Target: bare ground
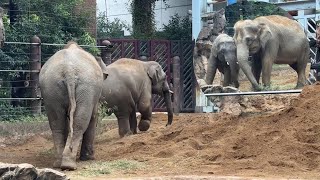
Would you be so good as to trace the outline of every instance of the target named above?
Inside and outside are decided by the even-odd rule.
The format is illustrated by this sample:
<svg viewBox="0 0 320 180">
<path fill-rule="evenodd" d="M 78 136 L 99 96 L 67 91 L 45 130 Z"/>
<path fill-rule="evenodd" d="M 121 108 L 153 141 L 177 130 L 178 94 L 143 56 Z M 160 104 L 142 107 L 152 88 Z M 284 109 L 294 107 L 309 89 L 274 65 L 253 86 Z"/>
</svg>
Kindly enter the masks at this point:
<svg viewBox="0 0 320 180">
<path fill-rule="evenodd" d="M 71 172 L 65 172 L 73 179 L 122 179 L 126 178 L 143 179 L 172 179 L 253 179 L 282 179 L 320 179 L 320 127 L 318 106 L 320 97 L 320 84 L 306 87 L 301 95 L 288 95 L 248 96 L 243 106 L 246 111 L 239 116 L 235 116 L 223 114 L 182 114 L 174 116 L 173 126 L 165 127 L 167 115 L 161 114 L 154 115 L 151 127 L 147 132 L 123 138 L 118 137 L 116 121 L 106 120 L 99 124 L 96 141 L 96 161 L 79 162 L 78 170 Z M 1 162 L 14 163 L 30 163 L 38 167 L 51 167 L 54 159 L 52 150 L 53 146 L 47 122 L 36 124 L 10 124 L 4 123 L 0 124 L 0 156 Z M 294 86 L 296 82 L 295 71 L 279 68 L 273 72 L 272 78 L 274 87 L 283 85 L 287 87 Z M 250 89 L 249 83 L 241 81 L 241 90 Z M 38 130 L 32 132 L 32 127 L 41 127 L 42 131 Z"/>
</svg>

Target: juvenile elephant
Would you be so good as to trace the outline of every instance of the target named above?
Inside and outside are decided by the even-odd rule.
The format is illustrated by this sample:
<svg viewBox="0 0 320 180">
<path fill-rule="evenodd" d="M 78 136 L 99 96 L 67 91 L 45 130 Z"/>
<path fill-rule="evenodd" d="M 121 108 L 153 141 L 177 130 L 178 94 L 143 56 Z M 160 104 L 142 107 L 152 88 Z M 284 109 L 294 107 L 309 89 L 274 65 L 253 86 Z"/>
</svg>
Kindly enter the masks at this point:
<svg viewBox="0 0 320 180">
<path fill-rule="evenodd" d="M 43 66 L 41 70 L 39 79 L 40 87 L 54 142 L 56 160 L 53 165 L 56 168 L 72 170 L 76 170 L 76 155 L 82 139 L 82 144 L 80 154 L 80 160 L 88 160 L 94 158 L 93 144 L 97 119 L 97 111 L 99 99 L 101 94 L 103 81 L 108 76 L 105 72 L 105 65 L 100 58 L 96 58 L 81 48 L 74 42 L 69 42 L 63 49 L 55 53 Z"/>
<path fill-rule="evenodd" d="M 223 86 L 228 86 L 233 84 L 234 87 L 238 88 L 239 86 L 238 78 L 239 70 L 239 66 L 237 61 L 236 52 L 236 46 L 234 41 L 232 37 L 231 37 L 226 34 L 220 34 L 214 41 L 211 50 L 211 54 L 208 60 L 208 68 L 206 78 L 206 84 L 212 84 L 213 81 L 216 73 L 217 68 L 220 72 L 224 74 L 224 79 Z"/>
<path fill-rule="evenodd" d="M 273 64 L 288 64 L 298 73 L 298 79 L 296 87 L 297 88 L 303 87 L 306 82 L 305 71 L 309 56 L 309 45 L 308 40 L 304 32 L 299 23 L 286 17 L 275 15 L 269 16 L 262 16 L 252 20 L 239 20 L 234 26 L 235 31 L 234 38 L 237 48 L 237 57 L 240 67 L 248 78 L 255 90 L 259 90 L 263 89 L 259 85 L 260 75 L 262 71 L 262 82 L 264 86 L 270 86 L 270 78 Z M 248 59 L 249 55 L 252 55 L 252 72 Z"/>
<path fill-rule="evenodd" d="M 173 114 L 170 91 L 165 72 L 163 70 L 160 64 L 154 61 L 145 62 L 133 59 L 122 58 L 107 66 L 107 72 L 109 75 L 107 79 L 103 83 L 103 88 L 101 100 L 107 103 L 108 108 L 112 109 L 118 120 L 119 132 L 120 137 L 137 133 L 137 129 L 136 108 L 141 114 L 141 119 L 138 126 L 140 131 L 147 131 L 150 127 L 152 111 L 152 94 L 162 95 L 164 97 L 165 103 L 168 113 L 168 120 L 167 125 L 172 124 Z"/>
</svg>

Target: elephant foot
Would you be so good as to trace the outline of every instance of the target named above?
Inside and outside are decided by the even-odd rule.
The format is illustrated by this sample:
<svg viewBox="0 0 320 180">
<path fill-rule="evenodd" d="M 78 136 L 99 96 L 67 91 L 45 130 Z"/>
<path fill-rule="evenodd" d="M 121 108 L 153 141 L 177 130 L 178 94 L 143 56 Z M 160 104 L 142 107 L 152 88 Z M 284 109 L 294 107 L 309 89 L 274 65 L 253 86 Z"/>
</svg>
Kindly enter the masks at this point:
<svg viewBox="0 0 320 180">
<path fill-rule="evenodd" d="M 127 132 L 120 132 L 119 134 L 121 138 L 126 137 L 124 136 L 129 136 L 133 134 L 131 130 Z"/>
<path fill-rule="evenodd" d="M 55 162 L 54 160 L 53 167 L 54 168 L 60 168 L 61 166 L 61 160 L 56 160 Z"/>
<path fill-rule="evenodd" d="M 148 120 L 140 120 L 138 127 L 140 131 L 147 131 L 149 129 L 150 125 L 150 121 Z"/>
<path fill-rule="evenodd" d="M 94 155 L 80 155 L 80 158 L 78 158 L 82 161 L 95 160 L 95 159 Z"/>
<path fill-rule="evenodd" d="M 76 163 L 73 159 L 72 161 L 71 158 L 63 158 L 62 160 L 61 167 L 60 165 L 61 170 L 67 170 L 72 171 L 77 169 Z"/>
</svg>

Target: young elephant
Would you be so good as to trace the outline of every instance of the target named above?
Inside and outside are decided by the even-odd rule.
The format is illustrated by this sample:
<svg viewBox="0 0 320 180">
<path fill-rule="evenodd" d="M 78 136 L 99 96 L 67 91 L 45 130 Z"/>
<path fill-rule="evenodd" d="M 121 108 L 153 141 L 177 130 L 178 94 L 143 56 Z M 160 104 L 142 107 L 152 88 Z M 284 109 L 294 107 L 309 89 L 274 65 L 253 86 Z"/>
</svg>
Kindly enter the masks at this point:
<svg viewBox="0 0 320 180">
<path fill-rule="evenodd" d="M 61 50 L 55 53 L 43 66 L 41 70 L 39 79 L 41 91 L 48 118 L 54 142 L 54 146 L 56 151 L 56 160 L 53 166 L 57 168 L 72 170 L 76 170 L 76 157 L 79 145 L 82 139 L 82 144 L 80 154 L 80 160 L 84 160 L 93 159 L 93 143 L 97 119 L 97 111 L 99 99 L 101 94 L 103 81 L 107 76 L 105 72 L 106 65 L 101 60 L 96 58 L 81 48 L 74 42 L 70 42 Z"/>
<path fill-rule="evenodd" d="M 239 86 L 238 78 L 239 70 L 239 66 L 237 61 L 236 52 L 236 46 L 234 41 L 232 37 L 231 37 L 226 34 L 220 34 L 214 41 L 211 50 L 211 54 L 208 60 L 208 68 L 206 78 L 206 84 L 211 85 L 214 79 L 216 72 L 218 68 L 220 72 L 224 74 L 224 79 L 223 86 L 228 86 L 233 84 L 234 87 L 238 88 Z"/>
<path fill-rule="evenodd" d="M 141 114 L 141 119 L 138 126 L 140 131 L 147 131 L 150 126 L 152 111 L 152 94 L 162 95 L 164 98 L 168 113 L 168 120 L 167 125 L 172 124 L 173 114 L 169 85 L 168 84 L 165 73 L 159 63 L 153 61 L 145 62 L 133 59 L 122 58 L 107 66 L 107 73 L 109 74 L 108 78 L 104 81 L 101 101 L 107 103 L 108 108 L 111 108 L 118 120 L 119 134 L 122 137 L 126 135 L 137 133 L 136 107 Z"/>
</svg>

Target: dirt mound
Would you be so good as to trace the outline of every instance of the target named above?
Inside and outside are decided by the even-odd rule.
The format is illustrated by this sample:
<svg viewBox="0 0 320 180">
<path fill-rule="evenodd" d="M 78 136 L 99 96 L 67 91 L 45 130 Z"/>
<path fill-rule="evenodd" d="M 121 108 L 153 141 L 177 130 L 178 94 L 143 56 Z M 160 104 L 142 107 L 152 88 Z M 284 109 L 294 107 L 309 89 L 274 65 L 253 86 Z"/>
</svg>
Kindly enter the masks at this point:
<svg viewBox="0 0 320 180">
<path fill-rule="evenodd" d="M 298 97 L 284 96 L 266 96 L 262 98 L 254 98 L 247 100 L 255 110 L 261 110 L 260 114 L 254 113 L 244 113 L 239 116 L 226 115 L 222 113 L 183 114 L 174 117 L 174 121 L 171 126 L 165 127 L 167 119 L 166 114 L 155 114 L 149 130 L 135 135 L 119 138 L 116 121 L 105 121 L 105 125 L 101 126 L 104 130 L 99 129 L 96 141 L 96 160 L 88 163 L 95 163 L 99 161 L 120 160 L 133 160 L 141 162 L 143 168 L 118 172 L 114 172 L 106 177 L 145 176 L 197 175 L 219 175 L 265 177 L 278 179 L 283 178 L 297 178 L 320 179 L 320 125 L 318 108 L 320 104 L 320 83 L 312 86 L 306 86 Z M 39 167 L 51 167 L 54 159 L 52 142 L 43 134 L 29 139 L 22 144 L 9 144 L 0 148 L 0 158 L 2 162 L 13 163 L 30 163 Z M 78 171 L 86 169 L 81 162 Z"/>
<path fill-rule="evenodd" d="M 98 141 L 97 150 L 97 159 L 112 160 L 122 158 L 126 158 L 141 161 L 145 161 L 159 168 L 152 168 L 148 173 L 154 173 L 159 174 L 159 172 L 170 174 L 209 174 L 266 176 L 267 175 L 291 177 L 320 177 L 318 173 L 320 169 L 320 122 L 318 118 L 320 117 L 320 112 L 317 110 L 320 104 L 320 84 L 306 87 L 297 99 L 293 100 L 292 105 L 285 109 L 274 114 L 255 116 L 231 116 L 223 114 L 188 114 L 174 117 L 174 124 L 170 127 L 164 127 L 166 117 L 163 115 L 157 115 L 154 119 L 151 129 L 147 132 L 132 136 L 126 137 L 121 139 L 117 137 L 116 131 L 111 131 L 104 134 L 104 141 Z"/>
</svg>

